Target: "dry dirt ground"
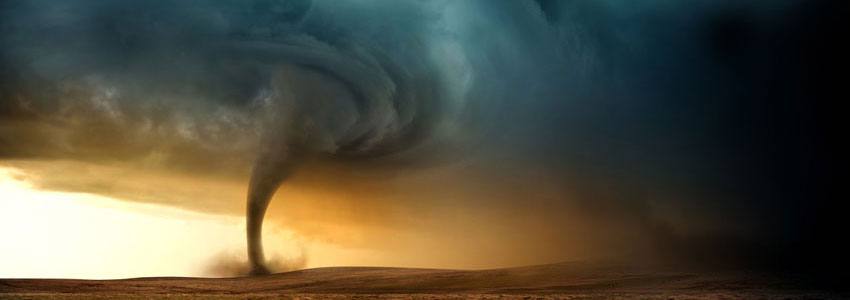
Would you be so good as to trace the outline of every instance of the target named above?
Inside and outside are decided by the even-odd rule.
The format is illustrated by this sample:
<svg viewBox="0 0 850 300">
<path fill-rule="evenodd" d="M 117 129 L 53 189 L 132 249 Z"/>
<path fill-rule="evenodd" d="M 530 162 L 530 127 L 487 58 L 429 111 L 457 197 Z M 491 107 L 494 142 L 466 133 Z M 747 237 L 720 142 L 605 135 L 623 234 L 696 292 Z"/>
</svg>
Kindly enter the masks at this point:
<svg viewBox="0 0 850 300">
<path fill-rule="evenodd" d="M 474 271 L 363 267 L 341 267 L 312 269 L 255 277 L 229 278 L 187 278 L 171 277 L 110 280 L 36 279 L 0 279 L 0 299 L 350 299 L 622 299 L 837 299 L 850 298 L 850 295 L 804 287 L 793 277 L 779 277 L 747 272 L 698 273 L 663 271 L 607 265 L 579 263 L 564 263 L 527 267 Z"/>
</svg>

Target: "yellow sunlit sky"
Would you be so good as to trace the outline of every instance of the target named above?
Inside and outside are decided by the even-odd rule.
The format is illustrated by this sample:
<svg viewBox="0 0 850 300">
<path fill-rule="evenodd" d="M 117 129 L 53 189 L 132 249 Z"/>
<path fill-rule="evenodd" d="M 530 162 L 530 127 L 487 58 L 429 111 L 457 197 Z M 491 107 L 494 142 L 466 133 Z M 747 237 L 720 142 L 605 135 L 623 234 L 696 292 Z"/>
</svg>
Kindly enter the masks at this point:
<svg viewBox="0 0 850 300">
<path fill-rule="evenodd" d="M 29 183 L 21 179 L 21 170 L 0 166 L 0 278 L 117 278 L 151 276 L 217 276 L 209 269 L 221 257 L 242 257 L 244 250 L 244 220 L 240 217 L 193 212 L 159 205 L 134 203 L 92 194 L 45 191 L 36 189 Z M 298 241 L 291 232 L 269 223 L 264 231 L 268 255 L 274 258 L 296 260 L 308 250 L 311 254 L 304 267 L 315 267 L 373 261 L 380 254 L 365 250 L 344 250 L 331 245 Z"/>
</svg>

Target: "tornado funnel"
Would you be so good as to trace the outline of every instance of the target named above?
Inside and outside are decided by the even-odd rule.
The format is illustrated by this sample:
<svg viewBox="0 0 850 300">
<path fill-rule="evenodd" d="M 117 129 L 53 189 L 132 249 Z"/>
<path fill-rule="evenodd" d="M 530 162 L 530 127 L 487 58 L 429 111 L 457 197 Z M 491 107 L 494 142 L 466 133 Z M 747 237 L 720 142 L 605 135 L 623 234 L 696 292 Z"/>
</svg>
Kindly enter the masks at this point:
<svg viewBox="0 0 850 300">
<path fill-rule="evenodd" d="M 262 153 L 254 165 L 247 195 L 247 239 L 248 255 L 251 268 L 250 275 L 257 275 L 268 274 L 272 271 L 268 268 L 264 255 L 262 239 L 262 227 L 265 213 L 272 198 L 280 185 L 291 173 L 294 163 L 293 155 L 288 147 L 279 146 Z"/>
</svg>

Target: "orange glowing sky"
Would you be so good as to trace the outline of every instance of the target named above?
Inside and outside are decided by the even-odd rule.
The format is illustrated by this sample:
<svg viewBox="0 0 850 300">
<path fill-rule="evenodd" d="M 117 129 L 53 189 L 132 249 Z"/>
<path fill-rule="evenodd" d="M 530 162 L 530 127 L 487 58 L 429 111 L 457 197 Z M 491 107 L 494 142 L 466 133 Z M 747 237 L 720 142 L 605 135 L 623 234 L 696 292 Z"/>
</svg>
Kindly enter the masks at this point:
<svg viewBox="0 0 850 300">
<path fill-rule="evenodd" d="M 0 169 L 0 234 L 4 239 L 0 253 L 1 277 L 119 278 L 145 276 L 218 276 L 233 275 L 214 268 L 231 260 L 244 261 L 244 187 L 233 180 L 202 178 L 69 161 L 5 161 Z M 309 184 L 310 178 L 304 178 L 282 188 L 278 199 L 273 202 L 264 231 L 267 252 L 272 259 L 286 262 L 291 268 L 355 265 L 449 268 L 486 268 L 587 258 L 590 246 L 563 247 L 570 242 L 552 238 L 557 236 L 580 237 L 589 220 L 559 220 L 535 213 L 535 209 L 521 208 L 512 211 L 496 207 L 471 209 L 461 203 L 404 201 L 405 197 L 417 198 L 415 194 L 400 195 L 396 192 L 382 197 L 370 195 L 368 187 L 346 188 L 322 188 Z M 599 228 L 627 239 L 623 231 Z M 438 172 L 427 177 L 445 175 Z"/>
</svg>

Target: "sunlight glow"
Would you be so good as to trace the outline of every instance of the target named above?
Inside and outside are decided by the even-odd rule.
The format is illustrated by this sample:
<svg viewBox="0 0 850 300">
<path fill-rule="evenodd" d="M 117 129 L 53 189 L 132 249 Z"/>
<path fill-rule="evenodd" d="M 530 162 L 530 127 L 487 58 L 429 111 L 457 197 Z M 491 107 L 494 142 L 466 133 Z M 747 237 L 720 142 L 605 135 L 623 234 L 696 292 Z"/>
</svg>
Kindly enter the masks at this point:
<svg viewBox="0 0 850 300">
<path fill-rule="evenodd" d="M 0 253 L 0 278 L 118 278 L 148 276 L 206 276 L 207 265 L 216 257 L 242 252 L 244 248 L 244 222 L 241 218 L 198 213 L 157 205 L 133 203 L 90 194 L 42 191 L 35 188 L 22 179 L 20 171 L 12 168 L 0 167 Z M 290 233 L 270 225 L 267 242 L 275 253 L 301 253 Z"/>
</svg>

